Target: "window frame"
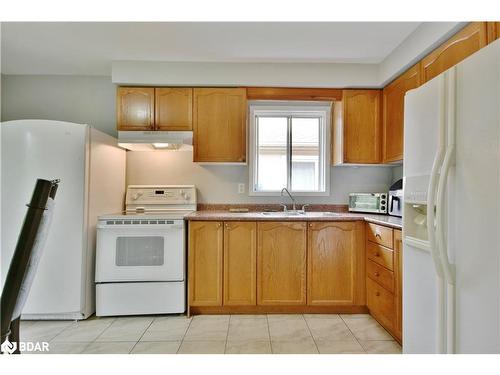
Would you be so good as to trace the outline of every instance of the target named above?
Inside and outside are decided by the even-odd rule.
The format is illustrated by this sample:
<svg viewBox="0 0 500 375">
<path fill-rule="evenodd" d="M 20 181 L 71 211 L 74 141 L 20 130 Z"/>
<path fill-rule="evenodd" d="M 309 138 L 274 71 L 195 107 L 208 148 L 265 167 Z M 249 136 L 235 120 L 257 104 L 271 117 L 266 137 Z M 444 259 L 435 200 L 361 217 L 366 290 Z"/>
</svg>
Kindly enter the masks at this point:
<svg viewBox="0 0 500 375">
<path fill-rule="evenodd" d="M 330 135 L 332 103 L 328 102 L 292 101 L 249 101 L 249 108 L 249 187 L 248 191 L 250 196 L 280 196 L 282 191 L 262 191 L 256 190 L 258 174 L 257 157 L 258 153 L 257 136 L 257 116 L 284 117 L 320 118 L 320 168 L 324 168 L 322 190 L 320 191 L 295 191 L 291 189 L 291 180 L 290 175 L 292 151 L 291 148 L 291 138 L 287 139 L 287 187 L 294 196 L 330 196 Z"/>
</svg>

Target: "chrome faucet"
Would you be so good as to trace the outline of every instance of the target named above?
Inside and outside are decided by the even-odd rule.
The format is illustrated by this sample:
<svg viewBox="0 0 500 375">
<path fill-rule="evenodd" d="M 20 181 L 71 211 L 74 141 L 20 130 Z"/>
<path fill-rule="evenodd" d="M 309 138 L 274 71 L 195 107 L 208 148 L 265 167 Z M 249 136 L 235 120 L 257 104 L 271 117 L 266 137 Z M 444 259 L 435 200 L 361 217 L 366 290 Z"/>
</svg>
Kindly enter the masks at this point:
<svg viewBox="0 0 500 375">
<path fill-rule="evenodd" d="M 296 211 L 296 204 L 295 200 L 286 187 L 281 190 L 281 197 L 283 197 L 283 193 L 286 192 L 290 198 L 292 202 L 292 207 L 293 211 Z M 286 211 L 286 205 L 284 205 L 284 211 Z"/>
</svg>

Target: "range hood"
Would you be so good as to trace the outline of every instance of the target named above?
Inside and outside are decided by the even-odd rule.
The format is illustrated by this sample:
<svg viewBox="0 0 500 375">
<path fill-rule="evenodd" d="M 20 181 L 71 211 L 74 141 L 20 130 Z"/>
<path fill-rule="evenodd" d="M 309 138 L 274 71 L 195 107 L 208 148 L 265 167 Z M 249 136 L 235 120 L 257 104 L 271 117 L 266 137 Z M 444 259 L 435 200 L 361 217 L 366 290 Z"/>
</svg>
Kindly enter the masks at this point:
<svg viewBox="0 0 500 375">
<path fill-rule="evenodd" d="M 118 146 L 133 151 L 173 150 L 192 150 L 193 132 L 191 131 L 118 131 Z"/>
</svg>

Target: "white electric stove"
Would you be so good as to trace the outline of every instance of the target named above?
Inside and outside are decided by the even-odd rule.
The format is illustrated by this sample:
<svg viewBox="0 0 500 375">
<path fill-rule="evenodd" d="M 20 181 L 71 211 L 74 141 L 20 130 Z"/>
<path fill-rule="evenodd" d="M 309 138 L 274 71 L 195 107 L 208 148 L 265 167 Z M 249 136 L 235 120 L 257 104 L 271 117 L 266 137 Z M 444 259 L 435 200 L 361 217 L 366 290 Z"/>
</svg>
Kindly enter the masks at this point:
<svg viewBox="0 0 500 375">
<path fill-rule="evenodd" d="M 96 269 L 96 316 L 179 313 L 184 313 L 186 306 L 186 249 L 185 216 L 196 209 L 196 188 L 192 185 L 131 185 L 127 187 L 125 211 L 117 214 L 99 216 L 97 228 Z"/>
</svg>

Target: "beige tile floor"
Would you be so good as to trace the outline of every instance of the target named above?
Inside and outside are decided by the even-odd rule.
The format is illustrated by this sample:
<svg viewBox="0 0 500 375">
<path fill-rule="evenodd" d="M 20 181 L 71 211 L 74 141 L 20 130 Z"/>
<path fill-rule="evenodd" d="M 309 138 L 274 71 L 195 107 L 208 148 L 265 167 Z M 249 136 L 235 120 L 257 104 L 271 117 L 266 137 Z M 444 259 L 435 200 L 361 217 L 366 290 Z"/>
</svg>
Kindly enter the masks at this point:
<svg viewBox="0 0 500 375">
<path fill-rule="evenodd" d="M 138 354 L 252 354 L 335 354 L 356 353 L 401 354 L 401 346 L 369 315 L 305 314 L 303 315 L 214 315 L 196 316 L 190 319 L 183 316 L 150 316 L 107 318 L 91 318 L 85 321 L 73 322 L 47 321 L 23 321 L 21 325 L 21 341 L 49 341 L 50 353 L 84 353 L 107 354 L 127 353 Z"/>
</svg>

